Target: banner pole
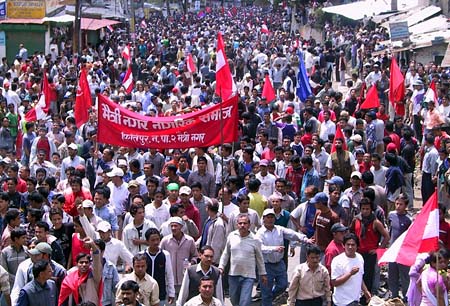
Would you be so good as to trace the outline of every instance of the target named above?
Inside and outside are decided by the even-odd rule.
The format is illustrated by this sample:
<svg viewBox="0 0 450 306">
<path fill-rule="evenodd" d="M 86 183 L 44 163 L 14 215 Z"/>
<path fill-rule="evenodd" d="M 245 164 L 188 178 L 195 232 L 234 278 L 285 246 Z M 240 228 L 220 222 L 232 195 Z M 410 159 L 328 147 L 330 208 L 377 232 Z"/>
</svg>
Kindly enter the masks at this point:
<svg viewBox="0 0 450 306">
<path fill-rule="evenodd" d="M 221 184 L 222 196 L 223 198 L 224 188 L 224 166 L 223 147 L 224 142 L 223 125 L 223 109 L 222 102 L 223 104 L 222 93 L 221 87 L 220 89 L 221 94 L 220 101 L 220 124 L 221 144 L 220 148 L 221 162 Z M 224 211 L 224 206 L 222 202 L 222 214 Z"/>
</svg>

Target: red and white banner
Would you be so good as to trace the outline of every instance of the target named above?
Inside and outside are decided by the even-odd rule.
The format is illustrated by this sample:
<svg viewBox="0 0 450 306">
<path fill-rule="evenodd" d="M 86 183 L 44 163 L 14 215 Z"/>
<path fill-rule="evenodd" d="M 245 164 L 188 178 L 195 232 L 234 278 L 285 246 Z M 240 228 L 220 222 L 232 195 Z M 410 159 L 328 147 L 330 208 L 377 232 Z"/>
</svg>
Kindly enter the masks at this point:
<svg viewBox="0 0 450 306">
<path fill-rule="evenodd" d="M 125 46 L 121 54 L 123 58 L 127 61 L 130 61 L 131 55 L 130 45 L 129 44 Z"/>
<path fill-rule="evenodd" d="M 237 110 L 238 97 L 235 96 L 226 101 L 222 102 L 222 117 L 221 114 L 221 105 L 219 104 L 210 107 L 199 111 L 178 116 L 162 117 L 150 117 L 141 115 L 133 112 L 113 102 L 108 98 L 102 95 L 98 95 L 98 141 L 106 144 L 138 148 L 156 148 L 160 149 L 181 148 L 204 147 L 221 144 L 222 141 L 220 133 L 221 123 L 221 116 L 223 121 L 224 138 L 222 142 L 227 143 L 237 141 L 238 135 L 238 108 Z"/>
</svg>

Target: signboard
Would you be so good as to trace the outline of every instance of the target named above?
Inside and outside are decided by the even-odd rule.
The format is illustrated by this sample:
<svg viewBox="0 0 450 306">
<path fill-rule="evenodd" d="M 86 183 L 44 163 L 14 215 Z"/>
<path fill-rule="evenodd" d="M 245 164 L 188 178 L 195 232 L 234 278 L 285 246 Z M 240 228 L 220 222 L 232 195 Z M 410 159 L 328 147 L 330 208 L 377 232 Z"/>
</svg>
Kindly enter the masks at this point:
<svg viewBox="0 0 450 306">
<path fill-rule="evenodd" d="M 391 41 L 397 41 L 402 40 L 409 39 L 410 34 L 409 33 L 409 29 L 407 21 L 403 21 L 405 22 L 401 22 L 389 23 Z"/>
<path fill-rule="evenodd" d="M 30 19 L 40 19 L 45 17 L 45 0 L 38 1 L 40 0 L 7 0 L 7 17 L 15 19 L 19 18 Z"/>
<path fill-rule="evenodd" d="M 0 46 L 6 46 L 6 38 L 5 33 L 4 31 L 0 31 Z"/>
<path fill-rule="evenodd" d="M 0 3 L 0 19 L 5 19 L 6 17 L 6 1 L 4 1 Z"/>
</svg>

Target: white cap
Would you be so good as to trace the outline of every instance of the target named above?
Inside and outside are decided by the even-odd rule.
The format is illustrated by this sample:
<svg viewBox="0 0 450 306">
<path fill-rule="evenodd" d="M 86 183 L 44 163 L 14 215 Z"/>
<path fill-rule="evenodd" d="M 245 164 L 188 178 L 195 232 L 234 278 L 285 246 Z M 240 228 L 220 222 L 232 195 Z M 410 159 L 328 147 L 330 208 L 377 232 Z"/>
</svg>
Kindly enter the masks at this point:
<svg viewBox="0 0 450 306">
<path fill-rule="evenodd" d="M 118 176 L 123 178 L 124 174 L 123 170 L 117 167 L 114 167 L 111 171 L 107 173 L 107 176 L 111 178 L 112 177 Z"/>
<path fill-rule="evenodd" d="M 97 227 L 97 231 L 105 232 L 105 233 L 109 231 L 111 231 L 111 226 L 109 222 L 105 221 L 102 221 L 98 223 Z"/>
<path fill-rule="evenodd" d="M 67 147 L 74 150 L 78 150 L 78 146 L 74 143 L 72 143 Z"/>
</svg>

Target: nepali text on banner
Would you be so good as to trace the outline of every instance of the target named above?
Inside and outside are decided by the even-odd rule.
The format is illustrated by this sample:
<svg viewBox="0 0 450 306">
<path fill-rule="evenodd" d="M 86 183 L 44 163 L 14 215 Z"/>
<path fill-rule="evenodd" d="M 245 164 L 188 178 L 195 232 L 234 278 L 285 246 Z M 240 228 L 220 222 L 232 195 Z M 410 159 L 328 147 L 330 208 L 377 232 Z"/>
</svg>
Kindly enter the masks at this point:
<svg viewBox="0 0 450 306">
<path fill-rule="evenodd" d="M 103 95 L 98 95 L 98 141 L 106 144 L 138 148 L 157 148 L 161 149 L 203 147 L 222 144 L 220 129 L 223 126 L 223 143 L 230 143 L 238 140 L 238 120 L 237 95 L 223 102 L 222 107 L 218 104 L 198 111 L 178 116 L 162 117 L 148 117 L 133 112 L 115 103 Z"/>
</svg>

